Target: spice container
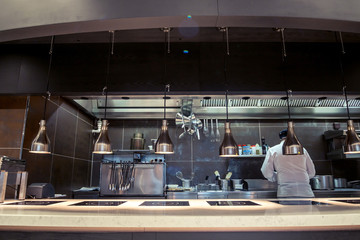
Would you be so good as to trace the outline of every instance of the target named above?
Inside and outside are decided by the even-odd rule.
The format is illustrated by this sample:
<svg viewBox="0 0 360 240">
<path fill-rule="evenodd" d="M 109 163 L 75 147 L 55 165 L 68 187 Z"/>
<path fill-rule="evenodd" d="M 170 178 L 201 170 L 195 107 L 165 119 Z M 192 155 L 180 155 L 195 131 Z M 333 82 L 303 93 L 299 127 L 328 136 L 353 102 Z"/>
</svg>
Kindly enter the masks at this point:
<svg viewBox="0 0 360 240">
<path fill-rule="evenodd" d="M 240 145 L 238 145 L 238 149 L 239 155 L 240 155 L 244 154 L 242 152 L 242 146 Z"/>
</svg>

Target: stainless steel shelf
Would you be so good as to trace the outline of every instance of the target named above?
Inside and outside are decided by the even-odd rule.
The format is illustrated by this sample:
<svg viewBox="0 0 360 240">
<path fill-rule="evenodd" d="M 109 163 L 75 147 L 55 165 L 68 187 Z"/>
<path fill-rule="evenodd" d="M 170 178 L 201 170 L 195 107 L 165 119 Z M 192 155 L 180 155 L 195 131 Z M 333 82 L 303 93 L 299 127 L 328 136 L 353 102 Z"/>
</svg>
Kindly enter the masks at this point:
<svg viewBox="0 0 360 240">
<path fill-rule="evenodd" d="M 241 155 L 234 157 L 235 158 L 262 158 L 266 156 L 267 155 Z"/>
<path fill-rule="evenodd" d="M 330 140 L 334 138 L 344 138 L 346 135 L 347 130 L 329 130 L 324 132 L 324 136 L 325 140 Z M 356 130 L 356 132 L 359 136 L 360 133 L 360 130 Z"/>
<path fill-rule="evenodd" d="M 328 159 L 336 160 L 337 159 L 360 159 L 360 154 L 344 154 L 342 149 L 336 149 L 338 150 L 334 150 L 330 152 L 329 152 L 326 154 Z"/>
<path fill-rule="evenodd" d="M 143 150 L 137 150 L 133 149 L 135 150 L 129 149 L 113 149 L 113 152 L 120 153 L 122 152 L 127 153 L 147 153 L 151 152 L 154 153 L 154 151 L 152 150 L 147 149 Z"/>
</svg>

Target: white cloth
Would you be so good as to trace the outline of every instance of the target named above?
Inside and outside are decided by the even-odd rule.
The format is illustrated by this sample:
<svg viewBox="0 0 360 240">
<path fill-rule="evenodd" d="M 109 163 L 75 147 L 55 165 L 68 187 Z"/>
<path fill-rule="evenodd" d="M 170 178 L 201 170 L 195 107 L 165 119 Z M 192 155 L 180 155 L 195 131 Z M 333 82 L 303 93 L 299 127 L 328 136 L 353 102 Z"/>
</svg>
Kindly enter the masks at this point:
<svg viewBox="0 0 360 240">
<path fill-rule="evenodd" d="M 315 168 L 313 163 L 308 153 L 304 147 L 304 155 L 282 155 L 282 147 L 284 142 L 283 140 L 280 144 L 276 145 L 268 150 L 266 157 L 261 168 L 261 172 L 262 172 L 265 178 L 272 182 L 278 182 L 278 186 L 277 197 L 314 197 L 311 187 L 309 182 L 311 178 L 315 176 Z"/>
</svg>

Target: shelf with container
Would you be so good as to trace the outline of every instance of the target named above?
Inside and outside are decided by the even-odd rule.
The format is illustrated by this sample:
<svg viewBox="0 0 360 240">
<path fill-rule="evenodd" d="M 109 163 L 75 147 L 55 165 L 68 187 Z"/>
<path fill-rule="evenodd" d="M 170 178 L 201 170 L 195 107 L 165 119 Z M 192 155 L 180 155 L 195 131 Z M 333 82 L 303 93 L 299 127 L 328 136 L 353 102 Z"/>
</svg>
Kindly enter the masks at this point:
<svg viewBox="0 0 360 240">
<path fill-rule="evenodd" d="M 360 159 L 360 154 L 344 154 L 343 147 L 344 142 L 346 135 L 346 131 L 348 130 L 329 130 L 324 132 L 324 139 L 326 140 L 328 147 L 328 151 L 326 154 L 327 158 L 332 160 L 351 159 Z M 356 129 L 356 132 L 359 136 L 360 132 L 360 131 Z"/>
<path fill-rule="evenodd" d="M 266 155 L 260 154 L 262 155 L 239 155 L 235 157 L 237 158 L 265 158 Z"/>
</svg>

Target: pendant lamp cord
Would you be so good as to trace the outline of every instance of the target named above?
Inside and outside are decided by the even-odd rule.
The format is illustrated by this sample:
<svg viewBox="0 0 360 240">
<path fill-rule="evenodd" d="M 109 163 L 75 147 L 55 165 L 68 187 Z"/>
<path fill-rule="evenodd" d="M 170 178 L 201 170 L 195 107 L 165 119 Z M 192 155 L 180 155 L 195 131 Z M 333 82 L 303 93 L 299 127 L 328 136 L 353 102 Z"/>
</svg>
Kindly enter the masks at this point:
<svg viewBox="0 0 360 240">
<path fill-rule="evenodd" d="M 107 110 L 108 92 L 108 84 L 110 68 L 110 64 L 111 56 L 113 55 L 114 45 L 114 31 L 109 31 L 110 35 L 109 36 L 109 48 L 107 62 L 107 67 L 106 74 L 105 85 L 103 89 L 103 96 L 105 93 L 105 104 L 104 119 L 106 119 L 107 115 Z"/>
<path fill-rule="evenodd" d="M 227 89 L 225 93 L 226 101 L 226 122 L 229 122 L 228 117 L 228 91 Z"/>
<path fill-rule="evenodd" d="M 348 120 L 350 120 L 350 114 L 348 101 L 347 92 L 347 87 L 344 74 L 343 63 L 343 59 L 345 55 L 346 51 L 345 53 L 343 41 L 342 34 L 340 31 L 339 33 L 340 42 L 341 46 L 341 50 L 339 56 L 339 64 L 341 73 L 343 88 L 343 93 L 345 97 L 346 105 Z M 339 42 L 336 31 L 335 34 L 336 42 Z"/>
<path fill-rule="evenodd" d="M 227 59 L 230 54 L 229 49 L 229 45 L 228 28 L 226 27 L 224 27 L 219 30 L 223 32 L 223 43 L 224 41 L 225 43 L 225 47 L 224 62 L 224 77 L 226 92 L 225 90 L 226 110 L 226 122 L 229 122 L 228 117 L 228 87 L 227 72 L 227 63 L 228 59 Z M 226 42 L 225 42 L 225 38 L 226 38 Z"/>
<path fill-rule="evenodd" d="M 45 120 L 47 104 L 48 100 L 49 99 L 51 94 L 50 93 L 49 91 L 50 75 L 52 63 L 53 53 L 53 48 L 55 36 L 52 36 L 51 39 L 51 41 L 49 53 L 49 63 L 47 77 L 46 94 L 44 105 L 43 118 L 43 120 Z"/>
<path fill-rule="evenodd" d="M 286 98 L 287 102 L 288 114 L 289 121 L 291 121 L 290 106 L 290 102 L 289 98 L 290 96 L 291 90 L 288 89 L 287 82 L 285 76 L 285 72 L 287 63 L 286 59 L 287 59 L 286 47 L 285 43 L 284 28 L 279 28 L 281 29 L 278 29 L 281 34 L 282 48 L 282 75 L 284 83 L 286 90 Z"/>
<path fill-rule="evenodd" d="M 170 52 L 170 31 L 171 29 L 167 27 L 166 27 L 162 29 L 164 33 L 164 62 L 163 77 L 163 81 L 165 86 L 164 93 L 164 120 L 166 120 L 166 100 L 167 98 L 166 93 L 170 91 L 170 84 L 166 83 L 167 67 L 167 54 L 171 53 Z"/>
</svg>

